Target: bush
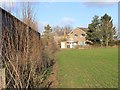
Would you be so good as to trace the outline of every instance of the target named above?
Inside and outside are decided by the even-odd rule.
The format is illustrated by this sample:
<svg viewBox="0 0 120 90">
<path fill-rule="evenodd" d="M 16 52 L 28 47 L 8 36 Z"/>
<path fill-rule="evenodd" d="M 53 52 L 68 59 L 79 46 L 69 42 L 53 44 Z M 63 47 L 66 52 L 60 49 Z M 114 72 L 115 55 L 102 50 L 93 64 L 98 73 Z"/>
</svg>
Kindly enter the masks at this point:
<svg viewBox="0 0 120 90">
<path fill-rule="evenodd" d="M 59 41 L 63 42 L 68 40 L 65 38 L 60 38 L 62 39 Z"/>
<path fill-rule="evenodd" d="M 120 41 L 112 41 L 108 43 L 109 46 L 113 46 L 118 45 L 118 42 Z"/>
</svg>

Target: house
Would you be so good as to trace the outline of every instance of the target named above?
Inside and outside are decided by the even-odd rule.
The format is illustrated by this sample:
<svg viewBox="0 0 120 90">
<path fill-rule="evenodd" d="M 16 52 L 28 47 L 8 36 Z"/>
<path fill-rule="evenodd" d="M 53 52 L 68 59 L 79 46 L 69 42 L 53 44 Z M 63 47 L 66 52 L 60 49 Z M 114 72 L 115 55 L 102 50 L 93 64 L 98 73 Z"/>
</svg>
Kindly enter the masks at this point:
<svg viewBox="0 0 120 90">
<path fill-rule="evenodd" d="M 77 28 L 71 31 L 70 33 L 66 34 L 64 32 L 64 36 L 66 39 L 66 41 L 61 42 L 61 48 L 75 48 L 77 46 L 82 46 L 82 47 L 86 46 L 86 31 L 89 29 L 85 28 L 81 28 L 77 27 Z"/>
</svg>

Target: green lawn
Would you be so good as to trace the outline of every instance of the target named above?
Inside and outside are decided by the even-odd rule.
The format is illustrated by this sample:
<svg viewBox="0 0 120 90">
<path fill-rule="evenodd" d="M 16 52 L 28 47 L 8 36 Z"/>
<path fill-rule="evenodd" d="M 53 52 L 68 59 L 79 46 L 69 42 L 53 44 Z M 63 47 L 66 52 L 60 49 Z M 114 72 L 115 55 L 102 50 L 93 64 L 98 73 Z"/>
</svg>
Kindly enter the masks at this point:
<svg viewBox="0 0 120 90">
<path fill-rule="evenodd" d="M 57 76 L 59 84 L 58 87 L 61 88 L 96 88 L 117 88 L 118 86 L 118 49 L 116 48 L 99 48 L 97 49 L 93 49 L 75 50 L 76 49 L 68 50 L 64 50 L 60 51 L 57 55 L 58 61 L 58 72 Z"/>
</svg>

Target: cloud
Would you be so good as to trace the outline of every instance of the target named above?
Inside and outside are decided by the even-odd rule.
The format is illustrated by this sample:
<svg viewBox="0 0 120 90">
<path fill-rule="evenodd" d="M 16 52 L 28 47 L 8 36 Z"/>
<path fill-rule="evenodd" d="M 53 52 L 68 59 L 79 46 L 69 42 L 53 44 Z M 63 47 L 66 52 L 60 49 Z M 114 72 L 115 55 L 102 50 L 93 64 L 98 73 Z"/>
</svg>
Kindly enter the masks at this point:
<svg viewBox="0 0 120 90">
<path fill-rule="evenodd" d="M 64 17 L 66 18 L 62 18 L 61 22 L 60 20 L 60 25 L 63 26 L 69 26 L 73 25 L 75 20 L 74 19 L 69 17 Z"/>
<path fill-rule="evenodd" d="M 82 4 L 89 8 L 93 7 L 93 8 L 97 7 L 100 8 L 109 7 L 115 4 L 115 2 L 85 2 Z"/>
</svg>

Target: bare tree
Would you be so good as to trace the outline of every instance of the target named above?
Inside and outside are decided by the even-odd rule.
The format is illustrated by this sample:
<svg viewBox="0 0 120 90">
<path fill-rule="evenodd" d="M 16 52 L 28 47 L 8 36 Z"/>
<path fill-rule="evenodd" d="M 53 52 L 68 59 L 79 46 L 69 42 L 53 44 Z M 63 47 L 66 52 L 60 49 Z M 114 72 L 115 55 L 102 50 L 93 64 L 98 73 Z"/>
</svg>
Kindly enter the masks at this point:
<svg viewBox="0 0 120 90">
<path fill-rule="evenodd" d="M 27 25 L 32 27 L 35 31 L 36 30 L 38 29 L 37 22 L 35 19 L 34 7 L 33 7 L 31 2 L 22 2 L 22 14 L 23 22 L 27 24 Z"/>
<path fill-rule="evenodd" d="M 14 11 L 12 10 L 14 6 L 14 4 L 13 0 L 7 0 L 9 1 L 4 0 L 3 5 L 2 5 L 4 9 L 11 13 Z"/>
</svg>

